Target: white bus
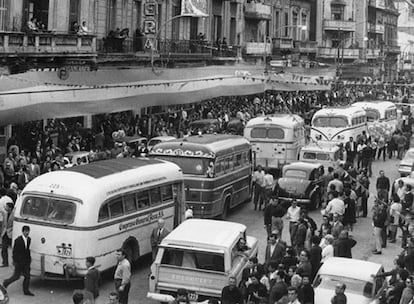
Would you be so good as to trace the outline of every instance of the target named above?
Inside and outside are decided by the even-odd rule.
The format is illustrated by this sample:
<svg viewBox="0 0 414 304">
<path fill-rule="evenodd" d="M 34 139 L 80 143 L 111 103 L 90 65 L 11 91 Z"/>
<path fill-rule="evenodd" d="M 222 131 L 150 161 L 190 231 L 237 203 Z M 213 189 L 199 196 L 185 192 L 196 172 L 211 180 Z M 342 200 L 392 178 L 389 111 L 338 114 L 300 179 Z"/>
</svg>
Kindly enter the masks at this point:
<svg viewBox="0 0 414 304">
<path fill-rule="evenodd" d="M 386 125 L 390 130 L 391 134 L 396 130 L 398 126 L 397 107 L 393 102 L 385 101 L 375 101 L 371 102 L 355 102 L 352 106 L 364 109 L 366 113 L 367 118 L 368 126 L 373 125 Z"/>
<path fill-rule="evenodd" d="M 299 115 L 285 114 L 275 114 L 271 116 L 259 117 L 250 120 L 246 125 L 244 129 L 244 135 L 250 142 L 252 146 L 252 150 L 255 155 L 256 165 L 260 165 L 265 168 L 275 169 L 279 169 L 285 164 L 299 160 L 300 149 L 305 145 L 304 121 Z"/>
<path fill-rule="evenodd" d="M 13 232 L 19 234 L 24 224 L 30 226 L 31 230 L 32 275 L 48 278 L 64 278 L 69 279 L 81 277 L 86 274 L 85 258 L 93 255 L 96 259 L 96 264 L 102 272 L 116 265 L 115 251 L 119 248 L 125 249 L 131 262 L 135 262 L 141 256 L 151 252 L 150 239 L 151 232 L 157 225 L 157 220 L 163 217 L 167 229 L 171 230 L 180 223 L 184 215 L 184 198 L 183 177 L 181 169 L 173 163 L 152 159 L 123 158 L 106 160 L 44 174 L 31 181 L 24 189 L 16 205 Z"/>
<path fill-rule="evenodd" d="M 339 142 L 344 143 L 348 141 L 350 136 L 355 139 L 361 135 L 363 131 L 367 132 L 367 125 L 366 112 L 362 109 L 357 107 L 349 106 L 347 107 L 330 107 L 321 109 L 314 114 L 311 125 L 311 134 L 310 132 L 311 139 L 318 141 L 322 141 Z"/>
</svg>

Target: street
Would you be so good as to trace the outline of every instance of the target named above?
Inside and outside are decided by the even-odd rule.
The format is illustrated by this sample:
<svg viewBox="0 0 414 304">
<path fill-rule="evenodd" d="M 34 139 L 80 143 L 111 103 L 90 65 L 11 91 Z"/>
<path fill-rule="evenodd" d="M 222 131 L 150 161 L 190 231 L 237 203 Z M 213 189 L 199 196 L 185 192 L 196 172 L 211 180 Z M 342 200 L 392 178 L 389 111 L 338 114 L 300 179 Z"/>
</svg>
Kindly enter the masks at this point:
<svg viewBox="0 0 414 304">
<path fill-rule="evenodd" d="M 22 288 L 22 280 L 15 283 L 8 288 L 11 304 L 31 304 L 58 303 L 67 304 L 72 303 L 72 294 L 74 289 L 83 288 L 83 282 L 47 281 L 43 281 L 35 277 L 31 281 L 31 290 L 35 293 L 35 297 L 28 297 L 23 295 Z M 371 218 L 371 214 L 369 211 L 368 218 L 358 218 L 352 234 L 357 243 L 353 250 L 353 257 L 359 259 L 368 260 L 381 263 L 384 265 L 385 270 L 389 270 L 393 265 L 393 259 L 401 250 L 400 245 L 402 239 L 398 239 L 396 244 L 388 244 L 382 255 L 373 256 L 371 252 L 373 248 L 373 234 Z M 252 235 L 259 239 L 259 262 L 263 261 L 264 257 L 264 250 L 266 243 L 266 233 L 263 224 L 263 216 L 261 211 L 253 211 L 253 204 L 245 204 L 230 213 L 228 220 L 243 223 L 248 227 L 248 234 Z M 146 294 L 148 290 L 149 265 L 150 261 L 149 257 L 145 257 L 140 261 L 140 265 L 133 271 L 132 285 L 129 297 L 129 303 L 151 304 L 156 302 L 146 299 Z M 380 169 L 384 170 L 392 183 L 399 176 L 397 169 L 399 161 L 394 159 L 385 162 L 381 161 L 376 161 L 373 166 L 373 172 L 374 176 L 371 179 L 371 194 L 369 202 L 369 210 L 371 209 L 375 187 L 376 176 Z M 103 276 L 103 285 L 100 291 L 100 295 L 96 301 L 97 304 L 103 304 L 108 302 L 108 294 L 114 289 L 112 279 L 112 273 L 105 273 Z M 12 274 L 13 268 L 9 267 L 7 268 L 2 268 L 0 274 L 0 280 L 2 281 Z M 321 219 L 320 209 L 309 213 L 319 226 Z M 289 238 L 288 229 L 284 229 L 282 238 L 287 241 Z"/>
</svg>

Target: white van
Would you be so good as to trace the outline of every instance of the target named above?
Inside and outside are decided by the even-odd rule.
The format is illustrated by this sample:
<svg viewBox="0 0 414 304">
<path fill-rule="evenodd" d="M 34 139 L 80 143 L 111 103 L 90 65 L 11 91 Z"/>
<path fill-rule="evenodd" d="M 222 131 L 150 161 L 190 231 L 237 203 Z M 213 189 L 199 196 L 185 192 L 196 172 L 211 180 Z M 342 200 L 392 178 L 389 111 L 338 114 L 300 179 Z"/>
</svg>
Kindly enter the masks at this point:
<svg viewBox="0 0 414 304">
<path fill-rule="evenodd" d="M 303 162 L 316 163 L 322 164 L 326 172 L 329 166 L 335 169 L 339 167 L 339 164 L 344 163 L 344 161 L 340 159 L 340 149 L 335 143 L 325 142 L 319 141 L 321 142 L 313 143 L 309 144 L 302 148 L 300 152 L 300 156 L 299 160 Z"/>
<path fill-rule="evenodd" d="M 258 243 L 256 238 L 246 235 L 246 226 L 238 223 L 222 221 L 201 219 L 190 219 L 185 221 L 169 234 L 161 243 L 156 257 L 151 267 L 151 274 L 149 280 L 149 291 L 153 293 L 175 295 L 179 287 L 187 290 L 192 301 L 201 301 L 211 297 L 220 298 L 223 287 L 227 285 L 229 277 L 235 276 L 238 284 L 241 279 L 243 270 L 247 265 L 251 257 L 257 256 L 258 250 Z M 238 242 L 242 237 L 247 241 L 247 250 L 241 252 L 238 248 Z"/>
</svg>

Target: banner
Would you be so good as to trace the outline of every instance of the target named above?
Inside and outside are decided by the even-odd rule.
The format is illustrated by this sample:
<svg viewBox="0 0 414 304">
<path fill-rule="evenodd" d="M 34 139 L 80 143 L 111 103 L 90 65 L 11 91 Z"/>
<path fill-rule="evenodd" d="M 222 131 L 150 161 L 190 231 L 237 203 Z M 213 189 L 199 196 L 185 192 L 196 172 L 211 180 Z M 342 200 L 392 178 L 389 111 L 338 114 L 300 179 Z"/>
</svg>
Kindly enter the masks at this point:
<svg viewBox="0 0 414 304">
<path fill-rule="evenodd" d="M 209 16 L 207 10 L 207 0 L 182 0 L 181 10 L 181 14 L 182 16 L 203 17 L 207 17 Z"/>
</svg>

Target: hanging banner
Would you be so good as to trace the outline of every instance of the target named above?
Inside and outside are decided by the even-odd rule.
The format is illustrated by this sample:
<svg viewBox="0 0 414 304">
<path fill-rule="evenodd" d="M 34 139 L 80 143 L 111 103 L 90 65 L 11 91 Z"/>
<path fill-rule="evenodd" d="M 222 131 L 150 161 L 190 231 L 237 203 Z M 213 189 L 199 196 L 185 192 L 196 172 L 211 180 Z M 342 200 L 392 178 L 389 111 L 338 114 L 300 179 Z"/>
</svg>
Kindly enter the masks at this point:
<svg viewBox="0 0 414 304">
<path fill-rule="evenodd" d="M 203 17 L 208 17 L 207 6 L 207 0 L 182 0 L 181 10 L 181 14 L 182 16 Z"/>
</svg>

